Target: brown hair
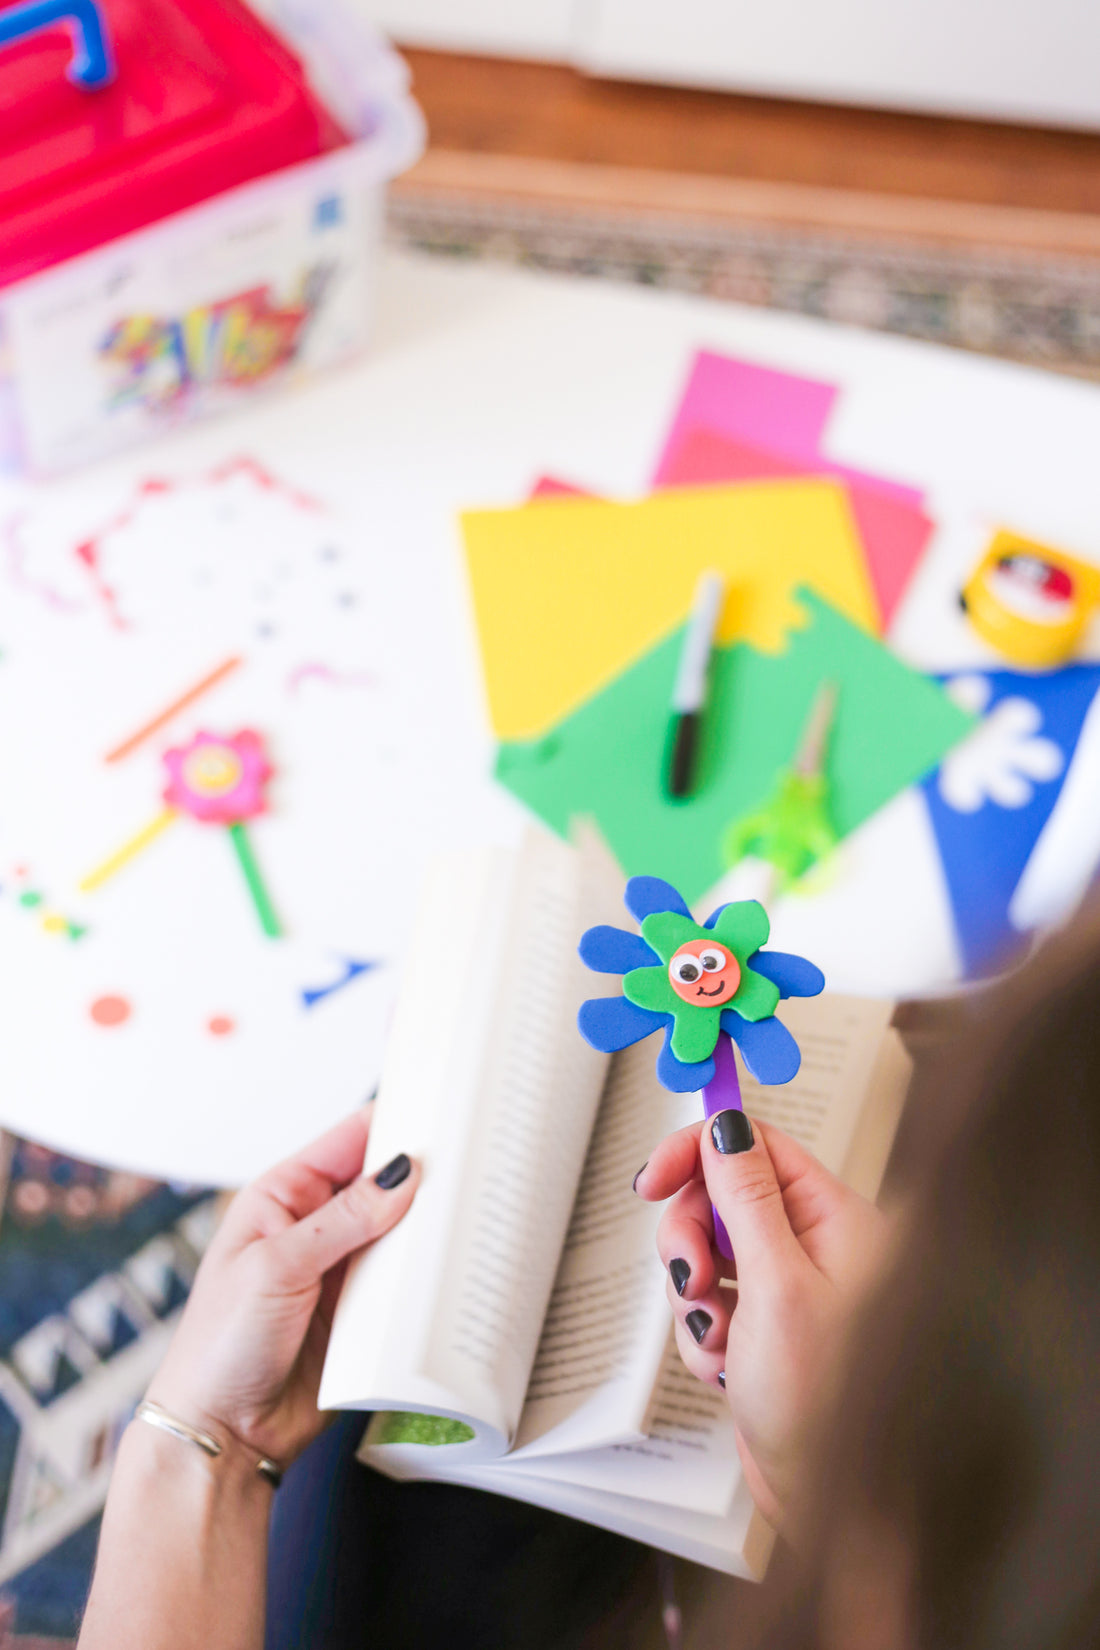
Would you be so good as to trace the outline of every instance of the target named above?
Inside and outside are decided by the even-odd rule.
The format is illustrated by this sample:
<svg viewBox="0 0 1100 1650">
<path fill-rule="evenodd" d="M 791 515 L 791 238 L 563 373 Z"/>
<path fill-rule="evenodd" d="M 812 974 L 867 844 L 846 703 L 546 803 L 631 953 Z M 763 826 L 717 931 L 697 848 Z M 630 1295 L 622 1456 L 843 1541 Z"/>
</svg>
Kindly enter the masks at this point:
<svg viewBox="0 0 1100 1650">
<path fill-rule="evenodd" d="M 1095 910 L 1002 985 L 975 998 L 941 1057 L 919 1073 L 909 1100 L 896 1180 L 906 1196 L 905 1240 L 854 1335 L 843 1402 L 822 1442 L 802 1597 L 769 1642 L 809 1650 L 887 1650 L 1080 1650 L 1100 1641 L 1100 914 Z"/>
</svg>

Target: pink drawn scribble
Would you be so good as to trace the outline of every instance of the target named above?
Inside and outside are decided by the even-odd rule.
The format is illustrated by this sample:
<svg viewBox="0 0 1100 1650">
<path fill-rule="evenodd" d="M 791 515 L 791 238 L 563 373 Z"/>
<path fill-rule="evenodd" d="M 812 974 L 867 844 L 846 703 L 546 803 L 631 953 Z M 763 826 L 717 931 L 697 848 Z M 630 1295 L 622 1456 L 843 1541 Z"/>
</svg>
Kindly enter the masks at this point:
<svg viewBox="0 0 1100 1650">
<path fill-rule="evenodd" d="M 94 541 L 85 541 L 75 547 L 75 555 L 87 569 L 97 598 L 102 604 L 113 627 L 117 629 L 127 629 L 128 625 L 119 608 L 117 593 L 104 576 L 100 565 L 98 547 Z"/>
<path fill-rule="evenodd" d="M 287 688 L 295 693 L 306 680 L 324 681 L 340 687 L 372 687 L 378 685 L 378 677 L 370 671 L 339 671 L 320 663 L 306 663 L 295 668 L 287 678 Z"/>
<path fill-rule="evenodd" d="M 245 456 L 239 456 L 215 468 L 204 479 L 212 484 L 218 484 L 239 475 L 247 476 L 263 491 L 276 493 L 301 510 L 312 513 L 325 513 L 325 506 L 319 501 L 303 491 L 294 488 L 276 478 L 256 460 Z"/>
<path fill-rule="evenodd" d="M 152 477 L 138 483 L 133 501 L 115 514 L 94 533 L 74 547 L 74 554 L 88 574 L 96 597 L 102 605 L 112 626 L 118 629 L 128 629 L 128 623 L 122 615 L 119 605 L 119 594 L 107 580 L 102 569 L 101 553 L 103 542 L 113 534 L 131 525 L 143 504 L 150 498 L 171 492 L 177 484 L 165 479 Z"/>
<path fill-rule="evenodd" d="M 126 629 L 128 625 L 119 606 L 119 592 L 111 586 L 104 573 L 102 555 L 104 543 L 114 534 L 132 525 L 148 500 L 195 486 L 219 486 L 240 476 L 250 480 L 260 491 L 280 496 L 299 511 L 325 514 L 325 506 L 310 495 L 282 482 L 255 459 L 239 454 L 188 482 L 150 476 L 139 483 L 130 502 L 117 512 L 74 548 L 74 554 L 91 581 L 94 593 L 113 628 Z"/>
<path fill-rule="evenodd" d="M 67 597 L 51 587 L 32 578 L 26 570 L 27 550 L 21 535 L 27 519 L 25 514 L 18 514 L 5 520 L 2 529 L 3 554 L 6 570 L 12 585 L 38 597 L 53 611 L 71 613 L 84 611 L 83 604 Z"/>
</svg>

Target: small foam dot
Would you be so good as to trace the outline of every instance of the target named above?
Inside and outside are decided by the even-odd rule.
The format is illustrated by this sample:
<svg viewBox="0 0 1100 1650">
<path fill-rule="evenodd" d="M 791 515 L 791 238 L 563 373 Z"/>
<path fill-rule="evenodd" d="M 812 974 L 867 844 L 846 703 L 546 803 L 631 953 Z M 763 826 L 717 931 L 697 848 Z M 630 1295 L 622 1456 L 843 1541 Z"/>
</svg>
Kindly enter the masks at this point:
<svg viewBox="0 0 1100 1650">
<path fill-rule="evenodd" d="M 68 933 L 70 926 L 66 918 L 55 913 L 43 916 L 42 925 L 45 931 L 52 933 Z"/>
<path fill-rule="evenodd" d="M 212 1035 L 220 1037 L 231 1034 L 235 1029 L 235 1023 L 232 1018 L 222 1015 L 215 1015 L 208 1021 L 208 1030 Z"/>
<path fill-rule="evenodd" d="M 130 1017 L 132 1010 L 130 1003 L 123 997 L 109 995 L 97 999 L 92 1003 L 89 1011 L 93 1022 L 104 1027 L 112 1027 L 123 1023 Z"/>
<path fill-rule="evenodd" d="M 26 908 L 33 908 L 41 904 L 43 900 L 43 896 L 40 892 L 28 890 L 19 896 L 19 901 L 20 905 Z"/>
</svg>

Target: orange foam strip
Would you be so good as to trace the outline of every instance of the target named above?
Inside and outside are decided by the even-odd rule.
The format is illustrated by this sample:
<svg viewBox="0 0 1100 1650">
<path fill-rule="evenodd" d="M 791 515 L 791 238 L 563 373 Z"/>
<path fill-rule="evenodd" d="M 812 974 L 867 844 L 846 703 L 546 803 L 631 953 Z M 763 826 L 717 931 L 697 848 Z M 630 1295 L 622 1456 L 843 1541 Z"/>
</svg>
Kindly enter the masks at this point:
<svg viewBox="0 0 1100 1650">
<path fill-rule="evenodd" d="M 104 761 L 111 763 L 122 760 L 148 738 L 157 732 L 181 711 L 190 705 L 244 663 L 242 657 L 231 657 L 193 686 L 124 741 L 107 753 Z"/>
</svg>

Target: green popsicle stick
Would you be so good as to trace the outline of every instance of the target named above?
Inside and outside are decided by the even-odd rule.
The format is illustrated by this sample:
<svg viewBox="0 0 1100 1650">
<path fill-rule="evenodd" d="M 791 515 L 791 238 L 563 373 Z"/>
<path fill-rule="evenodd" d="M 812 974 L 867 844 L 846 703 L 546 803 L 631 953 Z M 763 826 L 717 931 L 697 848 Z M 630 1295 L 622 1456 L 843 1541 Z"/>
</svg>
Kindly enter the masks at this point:
<svg viewBox="0 0 1100 1650">
<path fill-rule="evenodd" d="M 264 882 L 249 839 L 243 823 L 238 821 L 228 826 L 230 836 L 264 933 L 270 937 L 281 937 L 282 929 Z"/>
</svg>

